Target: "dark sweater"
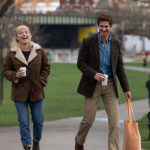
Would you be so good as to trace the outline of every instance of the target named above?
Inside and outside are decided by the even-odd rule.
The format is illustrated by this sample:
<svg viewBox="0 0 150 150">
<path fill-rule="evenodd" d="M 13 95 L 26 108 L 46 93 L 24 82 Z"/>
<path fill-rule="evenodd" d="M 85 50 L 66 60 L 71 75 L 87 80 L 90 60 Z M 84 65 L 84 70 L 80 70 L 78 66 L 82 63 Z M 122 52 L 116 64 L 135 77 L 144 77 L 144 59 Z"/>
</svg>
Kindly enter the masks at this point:
<svg viewBox="0 0 150 150">
<path fill-rule="evenodd" d="M 23 54 L 26 60 L 27 62 L 31 51 L 22 51 Z"/>
</svg>

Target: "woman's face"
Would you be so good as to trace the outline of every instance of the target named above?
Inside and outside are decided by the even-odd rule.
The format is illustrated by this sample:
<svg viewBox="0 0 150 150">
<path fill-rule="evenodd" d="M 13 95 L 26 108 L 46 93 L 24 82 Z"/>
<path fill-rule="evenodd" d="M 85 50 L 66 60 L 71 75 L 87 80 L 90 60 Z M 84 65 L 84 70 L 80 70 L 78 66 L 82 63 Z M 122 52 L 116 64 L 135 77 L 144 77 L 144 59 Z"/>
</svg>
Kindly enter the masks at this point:
<svg viewBox="0 0 150 150">
<path fill-rule="evenodd" d="M 16 37 L 17 41 L 20 41 L 18 42 L 24 44 L 29 43 L 29 42 L 31 38 L 31 36 L 28 30 L 26 29 L 23 29 L 19 30 Z"/>
</svg>

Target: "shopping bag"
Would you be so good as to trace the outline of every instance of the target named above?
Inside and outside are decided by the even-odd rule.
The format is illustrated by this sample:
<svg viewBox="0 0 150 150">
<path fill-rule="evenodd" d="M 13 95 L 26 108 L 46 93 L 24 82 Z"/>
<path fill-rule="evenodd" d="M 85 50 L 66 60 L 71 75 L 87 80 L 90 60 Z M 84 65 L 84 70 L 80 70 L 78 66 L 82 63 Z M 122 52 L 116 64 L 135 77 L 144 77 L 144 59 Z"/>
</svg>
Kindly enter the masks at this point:
<svg viewBox="0 0 150 150">
<path fill-rule="evenodd" d="M 123 146 L 123 150 L 141 150 L 141 138 L 138 128 L 138 124 L 135 119 L 131 103 L 130 99 L 129 99 L 127 100 L 126 101 L 126 114 L 127 112 L 127 108 L 128 110 L 129 120 L 125 120 L 124 123 L 124 131 Z M 132 117 L 131 113 L 132 113 L 134 118 L 134 122 L 132 122 Z"/>
</svg>

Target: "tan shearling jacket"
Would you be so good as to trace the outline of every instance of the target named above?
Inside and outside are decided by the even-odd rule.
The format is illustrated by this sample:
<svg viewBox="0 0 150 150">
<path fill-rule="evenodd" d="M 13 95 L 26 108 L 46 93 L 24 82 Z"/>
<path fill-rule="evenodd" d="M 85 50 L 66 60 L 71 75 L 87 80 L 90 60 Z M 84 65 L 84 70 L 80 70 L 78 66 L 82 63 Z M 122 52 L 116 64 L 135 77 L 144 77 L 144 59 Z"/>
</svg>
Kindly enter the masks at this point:
<svg viewBox="0 0 150 150">
<path fill-rule="evenodd" d="M 20 48 L 16 49 L 11 49 L 7 54 L 3 68 L 3 74 L 6 79 L 12 82 L 11 95 L 11 99 L 15 101 L 26 101 L 28 94 L 30 93 L 31 100 L 34 101 L 36 101 L 45 98 L 44 90 L 43 89 L 47 84 L 47 80 L 48 76 L 50 73 L 50 66 L 48 60 L 48 59 L 43 48 L 39 45 L 35 43 L 32 43 L 32 49 L 28 59 L 28 61 L 27 62 Z M 15 77 L 16 74 L 20 68 L 21 67 L 26 67 L 26 76 L 24 77 L 22 77 L 16 80 Z"/>
</svg>

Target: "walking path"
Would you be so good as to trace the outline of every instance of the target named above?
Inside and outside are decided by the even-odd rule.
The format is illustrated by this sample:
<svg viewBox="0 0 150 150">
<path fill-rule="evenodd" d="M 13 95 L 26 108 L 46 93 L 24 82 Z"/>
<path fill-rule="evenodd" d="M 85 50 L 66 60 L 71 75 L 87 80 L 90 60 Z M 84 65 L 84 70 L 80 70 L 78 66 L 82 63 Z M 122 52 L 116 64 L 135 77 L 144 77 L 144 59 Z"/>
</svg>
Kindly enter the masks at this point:
<svg viewBox="0 0 150 150">
<path fill-rule="evenodd" d="M 143 72 L 149 72 L 150 74 L 150 68 L 139 67 L 131 66 L 124 66 L 125 69 L 130 70 L 138 71 Z"/>
<path fill-rule="evenodd" d="M 69 119 L 64 119 L 55 121 L 47 122 L 44 123 L 43 132 L 43 137 L 41 141 L 41 150 L 74 150 L 74 139 L 78 129 L 81 119 L 82 118 L 67 118 Z M 99 110 L 101 111 L 97 111 L 96 118 L 96 119 L 87 137 L 87 139 L 85 145 L 85 150 L 107 150 L 108 131 L 108 127 L 107 116 L 104 110 Z M 0 130 L 0 150 L 17 150 L 22 149 L 21 142 L 20 143 L 19 127 L 17 126 L 15 127 L 1 127 Z M 136 120 L 141 118 L 146 114 L 147 114 L 149 110 L 148 105 L 148 99 L 145 99 L 141 100 L 132 102 L 132 104 Z M 120 150 L 122 150 L 123 138 L 124 125 L 122 121 L 123 120 L 127 119 L 126 116 L 126 108 L 125 104 L 121 104 L 120 106 L 119 104 L 120 122 Z M 32 123 L 30 126 L 31 126 L 32 129 Z"/>
<path fill-rule="evenodd" d="M 43 136 L 41 142 L 40 141 L 41 146 L 41 150 L 74 150 L 75 136 L 77 132 L 82 117 L 77 117 L 75 118 L 69 118 L 55 121 L 47 122 L 44 123 L 43 132 Z M 94 123 L 87 137 L 87 139 L 85 145 L 85 150 L 108 150 L 107 146 L 108 136 L 108 125 L 107 116 L 105 110 L 99 110 L 101 111 L 97 111 L 96 118 Z M 0 127 L 0 150 L 21 150 L 22 148 L 20 140 L 19 127 L 20 126 L 17 126 L 13 127 Z M 146 114 L 150 111 L 149 107 L 148 106 L 148 99 L 142 99 L 144 100 L 140 100 L 132 102 L 132 104 L 136 120 L 140 119 Z M 126 105 L 124 104 L 120 104 L 119 106 L 120 120 L 120 150 L 122 150 L 123 138 L 124 126 L 123 121 L 128 118 L 126 118 Z M 135 67 L 140 71 L 139 67 Z M 32 123 L 31 126 L 30 124 L 32 133 Z"/>
</svg>

